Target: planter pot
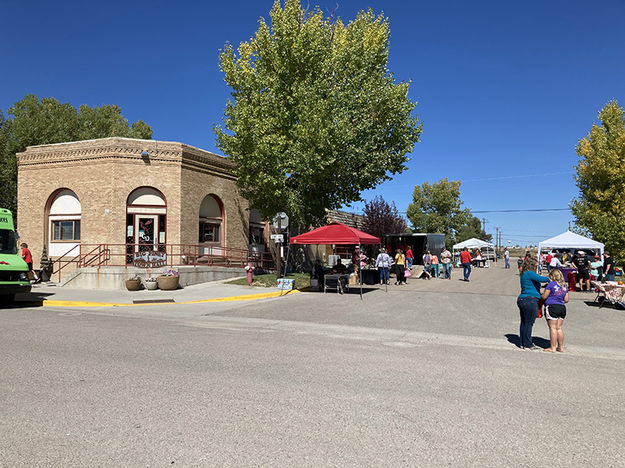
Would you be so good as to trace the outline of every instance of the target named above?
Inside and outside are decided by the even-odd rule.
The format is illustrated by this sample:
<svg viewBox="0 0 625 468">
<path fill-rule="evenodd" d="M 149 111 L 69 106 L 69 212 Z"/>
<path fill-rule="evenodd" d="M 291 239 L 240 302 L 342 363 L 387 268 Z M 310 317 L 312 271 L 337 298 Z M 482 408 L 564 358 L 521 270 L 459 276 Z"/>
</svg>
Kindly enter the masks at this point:
<svg viewBox="0 0 625 468">
<path fill-rule="evenodd" d="M 158 282 L 156 281 L 151 281 L 147 282 L 147 281 L 144 283 L 147 290 L 156 290 L 158 287 Z"/>
<path fill-rule="evenodd" d="M 139 279 L 128 279 L 124 281 L 126 282 L 125 283 L 127 290 L 132 291 L 138 291 L 141 287 L 141 280 Z"/>
<path fill-rule="evenodd" d="M 174 290 L 178 288 L 179 284 L 179 276 L 158 276 L 157 279 L 158 287 L 162 290 Z"/>
</svg>

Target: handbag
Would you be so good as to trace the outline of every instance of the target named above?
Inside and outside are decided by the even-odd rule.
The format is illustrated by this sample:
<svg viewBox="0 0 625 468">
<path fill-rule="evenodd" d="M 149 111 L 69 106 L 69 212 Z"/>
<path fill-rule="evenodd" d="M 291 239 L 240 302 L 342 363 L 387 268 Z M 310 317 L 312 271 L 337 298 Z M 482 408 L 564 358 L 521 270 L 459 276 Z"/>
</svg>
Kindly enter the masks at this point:
<svg viewBox="0 0 625 468">
<path fill-rule="evenodd" d="M 410 269 L 405 269 L 405 275 L 403 275 L 407 278 L 412 276 L 411 273 Z"/>
</svg>

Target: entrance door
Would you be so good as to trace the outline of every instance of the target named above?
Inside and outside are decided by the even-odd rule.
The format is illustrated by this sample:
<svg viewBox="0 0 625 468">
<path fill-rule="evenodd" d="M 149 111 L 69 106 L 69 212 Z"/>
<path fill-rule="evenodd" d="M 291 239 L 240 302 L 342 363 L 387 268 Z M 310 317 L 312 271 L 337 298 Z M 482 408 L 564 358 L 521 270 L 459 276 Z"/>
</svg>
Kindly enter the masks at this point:
<svg viewBox="0 0 625 468">
<path fill-rule="evenodd" d="M 158 233 L 158 215 L 145 215 L 135 214 L 135 231 L 134 235 L 135 251 L 150 251 L 157 250 L 157 245 L 158 241 L 157 237 Z"/>
</svg>

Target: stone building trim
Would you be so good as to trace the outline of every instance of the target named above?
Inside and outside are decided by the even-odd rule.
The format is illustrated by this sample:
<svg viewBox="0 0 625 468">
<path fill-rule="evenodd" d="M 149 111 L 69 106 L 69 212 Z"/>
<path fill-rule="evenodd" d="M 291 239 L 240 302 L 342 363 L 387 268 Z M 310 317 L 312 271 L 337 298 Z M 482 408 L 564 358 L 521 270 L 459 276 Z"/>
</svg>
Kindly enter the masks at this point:
<svg viewBox="0 0 625 468">
<path fill-rule="evenodd" d="M 188 145 L 178 142 L 171 142 L 115 137 L 100 139 L 32 146 L 28 147 L 25 151 L 17 154 L 18 166 L 24 166 L 72 163 L 110 159 L 119 161 L 128 160 L 134 161 L 142 160 L 148 165 L 151 161 L 163 163 L 169 162 L 181 164 L 183 168 L 227 177 L 236 181 L 234 173 L 235 164 L 225 157 Z M 145 150 L 148 154 L 148 158 L 141 156 Z"/>
</svg>

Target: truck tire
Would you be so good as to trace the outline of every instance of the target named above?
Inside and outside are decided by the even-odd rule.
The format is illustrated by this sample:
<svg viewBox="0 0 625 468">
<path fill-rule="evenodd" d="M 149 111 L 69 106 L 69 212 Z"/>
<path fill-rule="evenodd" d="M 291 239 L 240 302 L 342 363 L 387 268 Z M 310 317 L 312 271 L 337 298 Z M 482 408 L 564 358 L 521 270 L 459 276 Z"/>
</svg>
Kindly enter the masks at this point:
<svg viewBox="0 0 625 468">
<path fill-rule="evenodd" d="M 0 295 L 0 307 L 4 307 L 8 306 L 13 303 L 13 302 L 15 298 L 15 294 L 6 294 L 4 295 Z"/>
</svg>

